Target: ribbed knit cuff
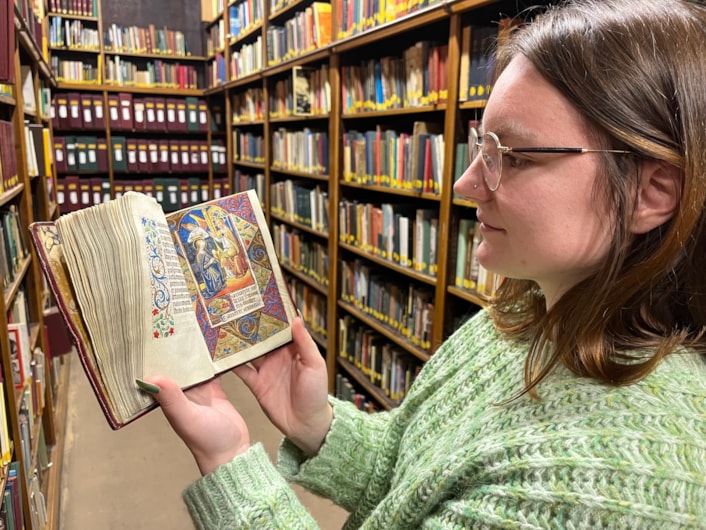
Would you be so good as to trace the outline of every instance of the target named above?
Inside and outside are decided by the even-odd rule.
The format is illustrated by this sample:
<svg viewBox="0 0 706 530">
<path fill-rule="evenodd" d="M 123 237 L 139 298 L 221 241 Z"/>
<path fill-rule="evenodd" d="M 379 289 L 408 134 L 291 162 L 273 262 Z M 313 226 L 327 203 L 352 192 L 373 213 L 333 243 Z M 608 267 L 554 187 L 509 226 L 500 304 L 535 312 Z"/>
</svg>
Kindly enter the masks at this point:
<svg viewBox="0 0 706 530">
<path fill-rule="evenodd" d="M 246 452 L 201 478 L 184 491 L 183 498 L 198 529 L 211 530 L 224 528 L 279 528 L 282 521 L 300 516 L 308 516 L 291 489 L 273 466 L 261 443 L 259 443 L 254 445 Z M 299 528 L 301 525 L 295 523 L 291 528 Z"/>
<path fill-rule="evenodd" d="M 366 487 L 374 467 L 377 454 L 375 441 L 379 442 L 383 437 L 387 422 L 376 420 L 375 416 L 358 410 L 350 403 L 329 398 L 334 410 L 334 418 L 329 432 L 317 455 L 309 459 L 291 440 L 285 438 L 280 446 L 277 461 L 277 468 L 285 479 L 298 484 L 315 494 L 332 500 L 350 511 L 362 494 Z"/>
</svg>

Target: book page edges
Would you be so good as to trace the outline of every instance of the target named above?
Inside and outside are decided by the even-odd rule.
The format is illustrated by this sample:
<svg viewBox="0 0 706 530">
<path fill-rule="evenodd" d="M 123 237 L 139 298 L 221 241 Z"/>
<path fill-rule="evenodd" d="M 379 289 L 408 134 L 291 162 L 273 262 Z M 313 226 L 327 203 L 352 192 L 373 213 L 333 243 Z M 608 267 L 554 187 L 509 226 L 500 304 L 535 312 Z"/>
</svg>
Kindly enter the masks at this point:
<svg viewBox="0 0 706 530">
<path fill-rule="evenodd" d="M 32 239 L 38 255 L 40 264 L 44 272 L 51 290 L 56 300 L 61 314 L 73 339 L 82 366 L 107 421 L 112 429 L 118 429 L 154 408 L 156 404 L 138 412 L 130 418 L 119 418 L 116 414 L 106 392 L 96 366 L 92 348 L 68 280 L 67 273 L 61 261 L 61 246 L 57 237 L 53 222 L 36 222 L 29 226 Z"/>
<path fill-rule="evenodd" d="M 115 409 L 110 399 L 97 366 L 91 342 L 75 299 L 65 266 L 62 261 L 63 255 L 60 242 L 53 222 L 35 222 L 30 227 L 30 233 L 38 255 L 40 263 L 59 308 L 61 314 L 74 341 L 81 364 L 107 421 L 111 428 L 116 430 L 132 422 L 157 407 L 156 401 L 149 403 L 141 409 L 126 417 L 122 417 Z M 172 377 L 184 388 L 198 384 L 214 376 L 207 350 L 203 347 L 209 363 L 206 370 L 201 369 L 198 377 L 185 378 L 169 373 L 161 367 L 145 369 L 145 377 L 158 374 Z M 198 336 L 203 340 L 199 330 Z"/>
</svg>

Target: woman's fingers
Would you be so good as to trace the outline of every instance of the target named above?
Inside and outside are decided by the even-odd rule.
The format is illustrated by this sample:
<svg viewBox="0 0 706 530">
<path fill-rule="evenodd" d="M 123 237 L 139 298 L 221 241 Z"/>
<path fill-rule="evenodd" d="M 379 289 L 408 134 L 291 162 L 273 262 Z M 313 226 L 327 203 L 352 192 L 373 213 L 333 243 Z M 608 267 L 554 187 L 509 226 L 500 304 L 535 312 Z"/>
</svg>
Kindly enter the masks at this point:
<svg viewBox="0 0 706 530">
<path fill-rule="evenodd" d="M 297 346 L 297 352 L 305 365 L 313 361 L 317 361 L 319 357 L 321 357 L 317 346 L 313 339 L 306 328 L 302 319 L 299 316 L 292 324 L 293 343 Z"/>
</svg>

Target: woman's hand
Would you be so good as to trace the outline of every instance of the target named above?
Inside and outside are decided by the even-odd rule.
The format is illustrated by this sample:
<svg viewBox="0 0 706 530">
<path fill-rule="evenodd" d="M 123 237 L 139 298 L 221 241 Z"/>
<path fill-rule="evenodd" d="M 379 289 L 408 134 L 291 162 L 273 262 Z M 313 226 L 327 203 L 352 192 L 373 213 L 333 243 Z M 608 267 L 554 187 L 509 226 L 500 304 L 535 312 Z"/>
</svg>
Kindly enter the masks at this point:
<svg viewBox="0 0 706 530">
<path fill-rule="evenodd" d="M 247 365 L 238 367 L 234 371 L 251 390 L 272 423 L 310 456 L 316 454 L 330 427 L 333 416 L 332 409 L 328 402 L 327 373 L 325 362 L 313 340 L 306 330 L 301 318 L 296 318 L 292 325 L 293 342 L 277 349 Z M 165 377 L 156 376 L 147 379 L 147 383 L 156 385 L 160 391 L 154 394 L 170 424 L 192 453 L 202 474 L 207 474 L 247 450 L 251 444 L 246 423 L 227 398 L 218 378 L 199 385 L 183 392 L 175 382 Z"/>
<path fill-rule="evenodd" d="M 250 445 L 249 432 L 243 419 L 228 400 L 222 389 L 219 377 L 183 392 L 175 382 L 165 377 L 150 377 L 147 382 L 159 386 L 159 392 L 153 395 L 160 404 L 164 414 L 175 431 L 192 453 L 202 475 L 214 471 L 217 467 L 230 461 L 236 456 L 246 451 Z"/>
<path fill-rule="evenodd" d="M 293 342 L 286 345 L 246 365 L 238 367 L 234 371 L 252 391 L 263 410 L 273 424 L 307 454 L 311 456 L 316 454 L 330 428 L 334 413 L 328 402 L 328 384 L 326 364 L 315 343 L 305 328 L 301 318 L 296 318 L 292 325 Z"/>
</svg>

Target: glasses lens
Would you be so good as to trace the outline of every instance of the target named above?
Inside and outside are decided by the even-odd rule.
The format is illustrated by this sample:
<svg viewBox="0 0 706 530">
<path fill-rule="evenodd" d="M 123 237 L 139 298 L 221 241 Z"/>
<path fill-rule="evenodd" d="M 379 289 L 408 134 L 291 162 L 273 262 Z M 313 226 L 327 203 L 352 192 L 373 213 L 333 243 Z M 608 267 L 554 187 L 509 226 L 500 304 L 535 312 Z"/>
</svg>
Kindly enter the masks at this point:
<svg viewBox="0 0 706 530">
<path fill-rule="evenodd" d="M 479 151 L 478 142 L 478 134 L 475 128 L 471 128 L 469 132 L 468 141 L 468 164 L 470 165 L 477 156 Z"/>
<path fill-rule="evenodd" d="M 481 150 L 484 164 L 486 168 L 485 179 L 488 186 L 492 191 L 496 190 L 499 184 L 501 172 L 501 165 L 502 161 L 498 138 L 492 133 L 486 133 L 483 137 Z"/>
</svg>

